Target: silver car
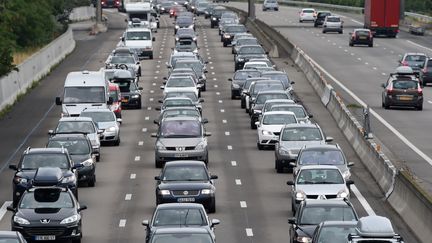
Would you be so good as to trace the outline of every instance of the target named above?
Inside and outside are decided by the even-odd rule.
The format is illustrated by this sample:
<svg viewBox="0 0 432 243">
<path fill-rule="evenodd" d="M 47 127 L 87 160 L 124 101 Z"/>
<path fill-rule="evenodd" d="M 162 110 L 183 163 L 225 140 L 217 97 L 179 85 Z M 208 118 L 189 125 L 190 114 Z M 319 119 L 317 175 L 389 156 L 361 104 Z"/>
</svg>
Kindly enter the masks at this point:
<svg viewBox="0 0 432 243">
<path fill-rule="evenodd" d="M 160 114 L 158 118 L 154 120 L 154 124 L 159 125 L 161 121 L 165 118 L 170 117 L 193 117 L 198 119 L 204 124 L 208 123 L 208 119 L 202 117 L 199 109 L 195 107 L 168 107 L 162 112 Z"/>
<path fill-rule="evenodd" d="M 116 118 L 114 112 L 109 109 L 100 109 L 94 108 L 96 109 L 86 109 L 81 112 L 80 117 L 88 117 L 92 118 L 95 124 L 97 125 L 98 129 L 103 130 L 103 135 L 101 138 L 101 143 L 110 143 L 116 146 L 120 145 L 120 124 L 123 120 L 120 118 Z"/>
<path fill-rule="evenodd" d="M 313 115 L 308 113 L 304 107 L 300 104 L 283 104 L 277 103 L 279 104 L 272 105 L 268 111 L 290 111 L 294 112 L 296 116 L 299 123 L 311 123 L 311 118 L 313 118 Z"/>
<path fill-rule="evenodd" d="M 284 168 L 288 168 L 292 172 L 293 168 L 290 162 L 296 161 L 300 149 L 306 145 L 315 145 L 324 144 L 333 140 L 333 138 L 329 137 L 325 138 L 324 134 L 318 124 L 286 124 L 282 129 L 280 134 L 278 143 L 276 143 L 275 148 L 275 168 L 278 173 L 283 173 Z"/>
<path fill-rule="evenodd" d="M 343 22 L 339 16 L 326 16 L 324 21 L 323 24 L 323 28 L 322 33 L 333 32 L 337 32 L 340 34 L 344 33 L 343 32 Z"/>
<path fill-rule="evenodd" d="M 264 0 L 262 7 L 262 11 L 270 10 L 271 9 L 277 11 L 279 10 L 279 6 L 277 0 Z"/>
<path fill-rule="evenodd" d="M 207 137 L 212 135 L 207 132 L 206 133 L 203 125 L 199 119 L 192 117 L 171 117 L 165 118 L 161 121 L 157 134 L 156 132 L 150 135 L 157 138 L 155 145 L 155 164 L 156 168 L 161 168 L 165 162 L 170 161 L 183 159 L 192 160 L 197 160 L 202 161 L 208 164 L 208 156 Z"/>
<path fill-rule="evenodd" d="M 316 165 L 312 165 L 310 166 L 303 166 L 299 171 L 295 181 L 289 181 L 286 183 L 292 187 L 292 211 L 295 212 L 299 204 L 303 201 L 307 199 L 349 199 L 350 193 L 348 186 L 354 183 L 353 181 L 344 179 L 341 172 L 336 166 Z"/>
</svg>

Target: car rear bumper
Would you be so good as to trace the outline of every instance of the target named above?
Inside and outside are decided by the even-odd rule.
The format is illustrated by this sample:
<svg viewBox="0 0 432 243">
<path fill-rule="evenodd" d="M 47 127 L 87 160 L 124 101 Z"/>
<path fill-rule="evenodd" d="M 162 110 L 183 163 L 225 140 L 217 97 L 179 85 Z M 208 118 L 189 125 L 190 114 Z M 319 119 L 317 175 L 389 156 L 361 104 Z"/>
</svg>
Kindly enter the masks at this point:
<svg viewBox="0 0 432 243">
<path fill-rule="evenodd" d="M 390 106 L 396 106 L 413 107 L 417 107 L 422 105 L 423 103 L 423 97 L 422 97 L 415 99 L 415 98 L 412 100 L 401 100 L 394 97 L 391 98 L 387 97 L 386 100 L 386 104 Z"/>
<path fill-rule="evenodd" d="M 157 201 L 162 204 L 165 203 L 183 203 L 181 202 L 188 203 L 197 203 L 201 204 L 207 209 L 211 207 L 215 200 L 215 194 L 212 194 L 208 195 L 201 195 L 193 197 L 187 196 L 181 197 L 183 196 L 172 196 L 174 195 L 164 196 L 158 195 L 159 200 Z"/>
</svg>

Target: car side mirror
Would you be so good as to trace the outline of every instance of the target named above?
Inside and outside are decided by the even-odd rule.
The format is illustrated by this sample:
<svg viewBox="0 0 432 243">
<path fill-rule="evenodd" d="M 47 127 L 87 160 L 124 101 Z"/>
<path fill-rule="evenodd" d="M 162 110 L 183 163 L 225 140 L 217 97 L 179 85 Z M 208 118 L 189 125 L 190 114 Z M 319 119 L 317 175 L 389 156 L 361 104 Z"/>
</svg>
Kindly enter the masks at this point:
<svg viewBox="0 0 432 243">
<path fill-rule="evenodd" d="M 159 98 L 158 103 L 162 103 L 161 104 L 164 102 L 162 101 L 164 100 L 160 99 Z"/>
<path fill-rule="evenodd" d="M 171 68 L 171 65 L 167 62 L 165 63 L 167 68 Z"/>
<path fill-rule="evenodd" d="M 109 97 L 107 103 L 108 105 L 112 105 L 113 103 L 113 98 L 111 97 Z"/>
<path fill-rule="evenodd" d="M 160 176 L 155 176 L 154 179 L 159 181 L 160 180 L 161 180 Z"/>
<path fill-rule="evenodd" d="M 349 162 L 348 161 L 347 166 L 350 167 L 354 166 L 355 163 L 353 162 Z"/>
<path fill-rule="evenodd" d="M 143 90 L 143 87 L 138 87 L 138 90 Z"/>
<path fill-rule="evenodd" d="M 215 227 L 213 226 L 218 225 L 220 224 L 220 220 L 218 219 L 212 219 L 211 222 L 211 227 Z"/>
<path fill-rule="evenodd" d="M 202 103 L 206 102 L 205 101 L 203 98 L 199 98 L 199 102 Z"/>
<path fill-rule="evenodd" d="M 75 169 L 76 171 L 76 169 L 84 167 L 84 164 L 83 166 L 80 162 L 79 164 L 74 164 L 72 167 L 72 169 Z"/>
<path fill-rule="evenodd" d="M 312 114 L 308 114 L 308 118 L 313 118 L 313 115 Z"/>
<path fill-rule="evenodd" d="M 204 73 L 208 73 L 208 70 L 204 70 Z"/>
<path fill-rule="evenodd" d="M 157 125 L 159 124 L 158 120 L 154 119 L 156 120 L 153 120 L 153 123 Z"/>
<path fill-rule="evenodd" d="M 287 183 L 286 184 L 290 186 L 293 186 L 294 185 L 294 181 L 287 181 Z"/>
<path fill-rule="evenodd" d="M 353 185 L 354 183 L 354 181 L 352 180 L 347 180 L 346 183 L 347 186 Z"/>
<path fill-rule="evenodd" d="M 151 137 L 157 137 L 157 134 L 155 133 L 151 133 Z"/>
<path fill-rule="evenodd" d="M 270 51 L 265 51 L 265 55 L 266 53 L 268 56 L 269 52 Z"/>
<path fill-rule="evenodd" d="M 103 134 L 104 130 L 100 129 L 96 132 L 99 134 Z"/>
<path fill-rule="evenodd" d="M 212 135 L 210 132 L 205 132 L 205 136 L 208 137 Z"/>
<path fill-rule="evenodd" d="M 333 137 L 326 137 L 325 142 L 332 142 L 334 140 Z"/>
<path fill-rule="evenodd" d="M 155 110 L 157 111 L 161 111 L 161 108 L 160 107 L 156 107 Z"/>
<path fill-rule="evenodd" d="M 212 175 L 211 174 L 210 179 L 215 180 L 213 179 L 218 179 L 218 176 L 216 175 Z"/>
<path fill-rule="evenodd" d="M 62 105 L 62 101 L 60 97 L 56 97 L 55 101 L 56 105 Z"/>
<path fill-rule="evenodd" d="M 149 225 L 149 220 L 143 220 L 142 223 L 142 225 L 148 227 Z"/>
<path fill-rule="evenodd" d="M 297 222 L 296 218 L 294 217 L 290 217 L 292 218 L 288 218 L 288 223 L 291 224 L 296 224 Z"/>
<path fill-rule="evenodd" d="M 152 37 L 152 38 L 153 43 L 156 39 L 155 37 Z"/>
<path fill-rule="evenodd" d="M 164 86 L 160 86 L 160 90 L 161 88 L 162 90 L 166 87 Z"/>
<path fill-rule="evenodd" d="M 292 85 L 296 83 L 293 81 L 290 82 L 291 86 Z"/>
<path fill-rule="evenodd" d="M 10 166 L 9 164 L 9 169 L 17 171 L 18 169 L 17 165 L 11 164 Z"/>
<path fill-rule="evenodd" d="M 54 135 L 54 131 L 53 130 L 49 130 L 48 133 L 48 135 Z"/>
<path fill-rule="evenodd" d="M 209 64 L 209 61 L 206 61 L 203 63 L 208 64 Z"/>
<path fill-rule="evenodd" d="M 168 80 L 168 78 L 167 77 L 163 77 L 163 80 Z M 167 64 L 168 66 L 168 63 Z"/>
<path fill-rule="evenodd" d="M 15 213 L 16 211 L 16 209 L 11 206 L 8 206 L 7 209 L 7 211 L 10 211 Z"/>
<path fill-rule="evenodd" d="M 202 121 L 200 121 L 204 124 L 207 124 L 209 122 L 207 118 L 202 118 Z"/>
<path fill-rule="evenodd" d="M 233 81 L 232 78 L 228 78 L 228 81 L 232 82 Z"/>
<path fill-rule="evenodd" d="M 161 82 L 165 85 L 167 82 L 165 81 Z"/>
<path fill-rule="evenodd" d="M 79 207 L 78 211 L 82 211 L 87 209 L 87 206 L 86 205 L 82 205 L 81 207 L 80 205 L 80 209 Z"/>
</svg>

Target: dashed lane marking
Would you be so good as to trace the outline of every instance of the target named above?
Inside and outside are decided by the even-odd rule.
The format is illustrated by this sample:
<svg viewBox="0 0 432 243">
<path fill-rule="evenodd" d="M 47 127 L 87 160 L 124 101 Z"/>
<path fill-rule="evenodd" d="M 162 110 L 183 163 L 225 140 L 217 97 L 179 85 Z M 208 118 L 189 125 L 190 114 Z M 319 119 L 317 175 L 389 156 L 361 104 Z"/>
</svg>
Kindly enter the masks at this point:
<svg viewBox="0 0 432 243">
<path fill-rule="evenodd" d="M 226 124 L 227 122 L 227 120 L 222 120 L 222 123 Z"/>
<path fill-rule="evenodd" d="M 240 179 L 235 179 L 236 186 L 237 185 L 242 185 L 242 183 Z"/>
<path fill-rule="evenodd" d="M 253 232 L 252 228 L 246 228 L 245 231 L 246 229 L 246 234 L 248 237 L 252 237 L 253 236 Z"/>
<path fill-rule="evenodd" d="M 237 165 L 237 161 L 231 161 L 231 165 L 234 167 L 238 166 Z"/>
<path fill-rule="evenodd" d="M 234 148 L 230 145 L 228 145 L 227 148 L 228 150 L 232 150 Z"/>
<path fill-rule="evenodd" d="M 225 136 L 230 136 L 230 132 L 228 131 L 226 131 L 225 134 Z"/>
<path fill-rule="evenodd" d="M 140 161 L 141 157 L 139 156 L 135 156 L 134 162 L 135 161 Z"/>
<path fill-rule="evenodd" d="M 220 112 L 223 113 L 226 111 L 223 109 L 221 109 Z"/>
<path fill-rule="evenodd" d="M 126 225 L 127 220 L 125 219 L 121 219 L 119 222 L 119 227 L 124 228 Z"/>
<path fill-rule="evenodd" d="M 147 132 L 147 128 L 142 128 L 142 132 Z"/>
<path fill-rule="evenodd" d="M 243 208 L 247 208 L 247 205 L 246 201 L 240 201 L 240 207 Z"/>
<path fill-rule="evenodd" d="M 126 194 L 125 196 L 125 200 L 128 201 L 130 201 L 132 198 L 132 194 Z"/>
<path fill-rule="evenodd" d="M 138 146 L 143 146 L 144 142 L 145 141 L 139 141 L 138 144 Z"/>
<path fill-rule="evenodd" d="M 136 174 L 131 174 L 130 177 L 130 179 L 136 179 Z"/>
</svg>

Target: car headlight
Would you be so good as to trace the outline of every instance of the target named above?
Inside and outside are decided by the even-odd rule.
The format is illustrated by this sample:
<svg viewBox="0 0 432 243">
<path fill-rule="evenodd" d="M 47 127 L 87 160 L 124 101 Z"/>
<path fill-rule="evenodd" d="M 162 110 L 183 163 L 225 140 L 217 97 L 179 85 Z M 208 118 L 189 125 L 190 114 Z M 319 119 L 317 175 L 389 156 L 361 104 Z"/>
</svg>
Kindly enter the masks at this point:
<svg viewBox="0 0 432 243">
<path fill-rule="evenodd" d="M 295 195 L 295 199 L 299 201 L 301 201 L 305 200 L 306 196 L 304 192 L 302 191 L 297 191 Z"/>
<path fill-rule="evenodd" d="M 28 183 L 28 179 L 20 177 L 18 177 L 18 176 L 14 178 L 14 181 L 19 184 L 26 184 Z"/>
<path fill-rule="evenodd" d="M 194 25 L 189 25 L 188 28 L 194 28 Z"/>
<path fill-rule="evenodd" d="M 205 11 L 205 14 L 208 15 L 210 13 L 207 11 Z"/>
<path fill-rule="evenodd" d="M 207 144 L 203 141 L 201 142 L 197 145 L 196 144 L 195 150 L 204 150 Z"/>
<path fill-rule="evenodd" d="M 342 189 L 342 190 L 338 192 L 337 197 L 340 198 L 346 198 L 350 195 L 349 194 L 345 189 Z"/>
<path fill-rule="evenodd" d="M 350 170 L 346 170 L 346 171 L 342 173 L 342 174 L 344 178 L 345 179 L 349 179 L 351 175 Z"/>
<path fill-rule="evenodd" d="M 61 224 L 69 224 L 78 222 L 81 218 L 82 217 L 78 214 L 76 214 L 74 215 L 64 219 L 59 223 Z"/>
<path fill-rule="evenodd" d="M 88 167 L 92 166 L 94 162 L 92 158 L 91 158 L 89 159 L 88 159 L 82 162 L 81 164 L 86 167 Z"/>
<path fill-rule="evenodd" d="M 175 29 L 179 29 L 179 26 L 177 25 L 175 25 Z"/>
<path fill-rule="evenodd" d="M 241 62 L 242 62 L 246 59 L 242 58 L 238 58 L 237 60 Z"/>
<path fill-rule="evenodd" d="M 104 130 L 107 132 L 115 132 L 116 131 L 116 127 L 112 126 L 114 127 L 110 127 Z"/>
<path fill-rule="evenodd" d="M 212 19 L 213 20 L 217 20 L 214 16 Z"/>
<path fill-rule="evenodd" d="M 161 143 L 159 142 L 157 143 L 156 144 L 156 149 L 159 150 L 166 150 L 165 146 Z"/>
<path fill-rule="evenodd" d="M 311 243 L 312 241 L 313 240 L 309 237 L 304 236 L 306 237 L 296 237 L 297 242 L 306 243 Z"/>
<path fill-rule="evenodd" d="M 232 37 L 228 34 L 224 34 L 224 38 L 229 38 Z"/>
<path fill-rule="evenodd" d="M 193 37 L 193 41 L 196 41 L 197 39 L 197 37 Z"/>
<path fill-rule="evenodd" d="M 262 134 L 264 135 L 271 136 L 274 134 L 270 131 L 262 130 Z"/>
<path fill-rule="evenodd" d="M 64 177 L 62 181 L 62 183 L 65 183 L 63 184 L 74 182 L 76 180 L 75 175 L 71 175 L 73 176 Z"/>
<path fill-rule="evenodd" d="M 164 11 L 165 11 L 165 8 L 162 7 L 161 10 Z"/>
<path fill-rule="evenodd" d="M 213 189 L 202 189 L 201 194 L 206 194 L 204 195 L 213 194 L 215 191 Z"/>
<path fill-rule="evenodd" d="M 25 219 L 18 216 L 14 216 L 13 219 L 14 222 L 21 225 L 29 225 L 30 223 L 29 221 Z"/>
<path fill-rule="evenodd" d="M 161 190 L 160 189 L 159 194 L 164 195 L 170 195 L 170 191 L 168 190 Z"/>
<path fill-rule="evenodd" d="M 253 113 L 256 114 L 260 114 L 263 112 L 260 110 L 253 110 Z M 253 101 L 252 100 L 252 102 L 253 102 Z"/>
<path fill-rule="evenodd" d="M 233 88 L 237 89 L 240 88 L 240 85 L 234 83 L 232 84 Z"/>
<path fill-rule="evenodd" d="M 135 94 L 137 95 L 132 95 L 131 98 L 136 99 L 140 98 L 139 97 L 139 95 Z"/>
<path fill-rule="evenodd" d="M 179 38 L 177 37 L 174 39 L 177 41 L 179 41 Z"/>
<path fill-rule="evenodd" d="M 194 49 L 193 52 L 195 54 L 199 53 L 198 52 L 198 49 Z"/>
</svg>

